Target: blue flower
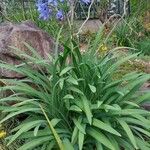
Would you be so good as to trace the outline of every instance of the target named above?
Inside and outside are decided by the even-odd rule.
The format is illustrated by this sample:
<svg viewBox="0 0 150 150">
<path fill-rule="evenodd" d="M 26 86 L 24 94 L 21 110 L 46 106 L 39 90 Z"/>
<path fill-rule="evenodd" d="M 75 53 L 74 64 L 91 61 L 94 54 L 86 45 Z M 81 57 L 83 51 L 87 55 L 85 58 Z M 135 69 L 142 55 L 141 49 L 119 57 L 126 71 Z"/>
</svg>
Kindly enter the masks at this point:
<svg viewBox="0 0 150 150">
<path fill-rule="evenodd" d="M 37 4 L 37 9 L 39 12 L 40 13 L 39 18 L 44 20 L 48 20 L 50 17 L 52 13 L 52 11 L 48 6 L 47 2 L 44 2 L 44 3 L 40 0 L 39 0 Z"/>
<path fill-rule="evenodd" d="M 62 9 L 61 11 L 60 5 L 57 4 L 62 3 L 66 2 L 64 1 L 66 0 L 38 0 L 37 3 L 37 9 L 39 13 L 39 18 L 44 20 L 48 20 L 52 15 L 56 15 L 56 19 L 60 20 L 61 22 L 64 18 L 64 14 Z M 88 4 L 92 1 L 90 0 L 79 0 L 82 2 L 86 4 Z"/>
<path fill-rule="evenodd" d="M 48 4 L 54 7 L 57 7 L 58 5 L 58 1 L 56 0 L 48 0 Z"/>
<path fill-rule="evenodd" d="M 63 11 L 62 10 L 58 10 L 58 12 L 56 14 L 56 18 L 61 21 L 64 19 Z"/>
<path fill-rule="evenodd" d="M 80 1 L 88 5 L 89 4 L 91 3 L 91 0 L 82 0 Z"/>
</svg>

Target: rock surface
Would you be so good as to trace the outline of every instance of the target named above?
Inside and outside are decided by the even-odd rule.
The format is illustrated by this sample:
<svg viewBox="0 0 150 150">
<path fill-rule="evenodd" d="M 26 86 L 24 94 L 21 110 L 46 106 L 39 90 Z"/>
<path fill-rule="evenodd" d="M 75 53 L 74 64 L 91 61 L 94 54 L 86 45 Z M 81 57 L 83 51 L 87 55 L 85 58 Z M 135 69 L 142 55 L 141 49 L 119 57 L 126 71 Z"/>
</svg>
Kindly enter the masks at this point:
<svg viewBox="0 0 150 150">
<path fill-rule="evenodd" d="M 102 25 L 101 21 L 98 19 L 94 19 L 92 20 L 88 20 L 84 25 L 82 29 L 81 34 L 86 34 L 87 32 L 94 33 L 98 32 L 100 28 Z M 77 30 L 79 29 L 84 22 L 85 21 L 79 20 L 78 20 L 75 22 Z"/>
<path fill-rule="evenodd" d="M 41 55 L 43 59 L 46 59 L 47 57 L 47 53 L 52 54 L 54 53 L 54 46 L 55 42 L 53 38 L 48 35 L 49 34 L 45 32 L 37 27 L 33 22 L 29 21 L 26 21 L 19 24 L 6 23 L 0 26 L 0 60 L 4 61 L 10 64 L 14 64 L 16 65 L 20 63 L 19 59 L 18 61 L 12 49 L 10 46 L 16 47 L 22 51 L 24 51 L 28 54 L 30 54 L 28 49 L 27 48 L 24 44 L 24 42 L 28 43 L 31 46 Z M 0 75 L 1 77 L 14 78 L 19 78 L 22 77 L 18 74 L 14 72 L 11 72 L 7 70 L 0 68 Z M 62 51 L 62 48 L 59 48 L 59 52 Z"/>
</svg>

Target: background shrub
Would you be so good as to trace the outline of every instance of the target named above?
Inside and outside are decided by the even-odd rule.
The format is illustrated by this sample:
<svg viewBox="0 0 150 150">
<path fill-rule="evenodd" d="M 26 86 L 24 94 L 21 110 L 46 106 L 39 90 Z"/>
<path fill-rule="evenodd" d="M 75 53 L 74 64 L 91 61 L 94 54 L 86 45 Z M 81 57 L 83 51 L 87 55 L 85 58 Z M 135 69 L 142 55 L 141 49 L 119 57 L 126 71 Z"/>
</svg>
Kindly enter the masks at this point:
<svg viewBox="0 0 150 150">
<path fill-rule="evenodd" d="M 143 53 L 145 55 L 150 55 L 150 39 L 149 38 L 146 38 L 142 39 L 142 40 L 138 42 L 137 47 L 137 49 Z"/>
</svg>

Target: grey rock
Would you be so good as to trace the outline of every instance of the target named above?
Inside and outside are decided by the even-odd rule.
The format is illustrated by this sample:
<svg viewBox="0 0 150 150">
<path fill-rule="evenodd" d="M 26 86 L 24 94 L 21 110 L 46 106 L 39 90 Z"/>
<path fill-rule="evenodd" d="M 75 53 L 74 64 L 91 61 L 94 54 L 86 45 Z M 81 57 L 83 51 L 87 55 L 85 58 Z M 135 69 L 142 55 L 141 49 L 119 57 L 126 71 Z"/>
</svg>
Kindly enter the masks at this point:
<svg viewBox="0 0 150 150">
<path fill-rule="evenodd" d="M 23 52 L 24 52 L 30 55 L 30 53 L 26 46 L 25 47 L 24 42 L 28 43 L 31 46 L 38 52 L 43 59 L 47 59 L 47 54 L 49 54 L 53 55 L 54 53 L 54 49 L 55 43 L 54 39 L 45 32 L 37 27 L 33 22 L 29 21 L 26 21 L 19 24 L 7 23 L 1 25 L 0 28 L 0 60 L 8 63 L 13 65 L 17 65 L 21 63 L 21 61 L 17 59 L 15 54 L 12 48 L 9 47 L 13 47 L 12 46 L 17 48 Z M 7 69 L 0 68 L 0 75 L 1 77 L 14 78 L 19 78 L 23 76 L 15 72 L 6 70 Z M 63 49 L 60 45 L 58 53 L 59 51 L 60 53 Z"/>
</svg>

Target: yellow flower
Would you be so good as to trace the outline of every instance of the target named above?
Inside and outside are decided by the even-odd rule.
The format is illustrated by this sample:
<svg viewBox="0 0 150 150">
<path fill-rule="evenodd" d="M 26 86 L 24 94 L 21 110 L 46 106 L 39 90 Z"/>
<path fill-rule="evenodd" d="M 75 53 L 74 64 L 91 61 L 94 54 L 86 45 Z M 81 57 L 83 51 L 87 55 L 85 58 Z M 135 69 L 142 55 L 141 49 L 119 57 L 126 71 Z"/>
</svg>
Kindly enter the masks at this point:
<svg viewBox="0 0 150 150">
<path fill-rule="evenodd" d="M 0 132 L 0 138 L 4 138 L 6 136 L 6 132 L 3 130 L 1 131 Z"/>
<path fill-rule="evenodd" d="M 101 52 L 105 52 L 109 49 L 108 48 L 105 44 L 102 44 L 99 48 L 99 49 Z"/>
</svg>

